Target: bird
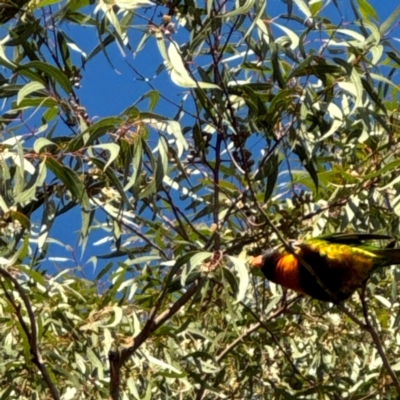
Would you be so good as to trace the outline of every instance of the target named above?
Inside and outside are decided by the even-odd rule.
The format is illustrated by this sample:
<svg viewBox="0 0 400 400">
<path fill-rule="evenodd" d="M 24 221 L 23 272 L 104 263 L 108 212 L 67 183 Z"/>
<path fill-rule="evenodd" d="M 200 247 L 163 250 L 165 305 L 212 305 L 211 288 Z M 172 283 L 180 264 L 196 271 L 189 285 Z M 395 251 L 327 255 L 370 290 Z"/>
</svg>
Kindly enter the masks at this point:
<svg viewBox="0 0 400 400">
<path fill-rule="evenodd" d="M 393 248 L 393 240 L 387 247 L 383 248 L 372 245 L 371 241 L 393 239 L 386 235 L 362 233 L 337 233 L 317 237 L 306 240 L 292 240 L 288 242 L 292 250 L 292 253 L 283 245 L 279 245 L 266 251 L 262 254 L 253 258 L 250 263 L 253 267 L 260 268 L 267 279 L 299 293 L 308 295 L 315 299 L 328 302 L 339 303 L 347 299 L 366 282 L 374 270 L 392 265 L 400 264 L 400 248 Z M 309 272 L 310 268 L 313 273 Z"/>
</svg>

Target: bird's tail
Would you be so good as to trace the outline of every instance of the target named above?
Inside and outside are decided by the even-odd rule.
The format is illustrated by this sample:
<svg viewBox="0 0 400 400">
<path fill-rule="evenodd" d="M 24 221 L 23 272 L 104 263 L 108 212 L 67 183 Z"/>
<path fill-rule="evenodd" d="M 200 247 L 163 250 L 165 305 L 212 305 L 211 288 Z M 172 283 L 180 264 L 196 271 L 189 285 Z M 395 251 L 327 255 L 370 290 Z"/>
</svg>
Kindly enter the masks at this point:
<svg viewBox="0 0 400 400">
<path fill-rule="evenodd" d="M 379 267 L 383 267 L 393 265 L 400 265 L 400 248 L 385 248 L 383 249 L 375 249 L 374 248 L 373 253 L 381 257 L 382 257 L 377 266 Z"/>
</svg>

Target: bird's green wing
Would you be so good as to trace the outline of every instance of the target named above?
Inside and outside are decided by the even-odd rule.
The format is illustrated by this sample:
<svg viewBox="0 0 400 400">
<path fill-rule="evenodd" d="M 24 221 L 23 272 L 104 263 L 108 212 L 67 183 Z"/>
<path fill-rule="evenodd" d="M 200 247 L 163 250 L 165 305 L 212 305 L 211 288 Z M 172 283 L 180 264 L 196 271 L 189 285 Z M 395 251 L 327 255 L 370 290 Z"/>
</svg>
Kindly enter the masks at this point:
<svg viewBox="0 0 400 400">
<path fill-rule="evenodd" d="M 317 239 L 318 240 L 323 240 L 330 243 L 350 245 L 354 245 L 356 246 L 361 245 L 365 245 L 365 241 L 382 240 L 388 240 L 393 239 L 391 236 L 378 234 L 363 233 L 359 233 L 355 232 L 356 233 L 342 233 L 332 234 L 320 236 L 316 238 L 310 239 L 310 241 Z"/>
</svg>

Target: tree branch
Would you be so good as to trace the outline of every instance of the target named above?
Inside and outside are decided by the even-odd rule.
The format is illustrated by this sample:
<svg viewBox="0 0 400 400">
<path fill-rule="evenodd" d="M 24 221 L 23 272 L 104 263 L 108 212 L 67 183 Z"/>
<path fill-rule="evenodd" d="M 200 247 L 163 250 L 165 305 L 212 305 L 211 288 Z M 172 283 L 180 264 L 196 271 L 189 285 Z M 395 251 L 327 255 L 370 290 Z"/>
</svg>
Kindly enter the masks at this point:
<svg viewBox="0 0 400 400">
<path fill-rule="evenodd" d="M 338 305 L 338 308 L 348 316 L 354 322 L 362 329 L 370 334 L 372 339 L 381 358 L 384 366 L 392 379 L 393 384 L 397 392 L 400 396 L 400 384 L 399 380 L 391 366 L 389 362 L 383 346 L 379 336 L 376 330 L 372 324 L 370 320 L 368 312 L 368 308 L 365 296 L 366 290 L 366 283 L 364 282 L 360 296 L 361 301 L 363 310 L 363 314 L 365 323 L 356 317 L 352 312 L 347 309 L 341 304 Z"/>
<path fill-rule="evenodd" d="M 16 303 L 11 293 L 6 288 L 3 282 L 0 282 L 6 297 L 14 309 L 19 322 L 28 339 L 30 351 L 32 357 L 32 361 L 37 367 L 41 373 L 46 384 L 54 400 L 59 400 L 60 398 L 59 392 L 54 384 L 46 367 L 42 362 L 37 343 L 37 335 L 36 320 L 29 300 L 23 288 L 13 276 L 7 271 L 1 268 L 0 269 L 0 275 L 11 282 L 19 294 L 26 308 L 31 327 L 30 331 L 23 318 L 20 307 Z"/>
<path fill-rule="evenodd" d="M 124 349 L 120 352 L 116 351 L 109 351 L 110 373 L 110 398 L 113 400 L 120 400 L 120 391 L 121 369 L 125 363 L 148 338 L 155 331 L 168 320 L 174 316 L 201 288 L 205 282 L 207 278 L 201 278 L 198 283 L 194 284 L 169 308 L 163 312 L 156 318 L 150 318 L 143 328 L 133 340 L 133 346 Z"/>
<path fill-rule="evenodd" d="M 395 387 L 399 396 L 400 396 L 400 382 L 389 362 L 383 346 L 379 336 L 376 330 L 372 324 L 368 312 L 368 308 L 365 296 L 366 290 L 366 282 L 364 282 L 360 296 L 361 302 L 362 302 L 363 312 L 365 323 L 364 327 L 370 334 L 385 367 L 392 379 L 393 384 Z"/>
</svg>

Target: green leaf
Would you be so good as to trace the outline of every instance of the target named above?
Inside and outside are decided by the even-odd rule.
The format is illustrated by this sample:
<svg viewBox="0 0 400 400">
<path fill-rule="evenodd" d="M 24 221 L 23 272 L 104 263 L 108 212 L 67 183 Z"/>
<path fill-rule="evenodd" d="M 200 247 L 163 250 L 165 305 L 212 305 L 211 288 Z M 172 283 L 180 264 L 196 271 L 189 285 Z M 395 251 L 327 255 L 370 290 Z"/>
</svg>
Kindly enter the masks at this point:
<svg viewBox="0 0 400 400">
<path fill-rule="evenodd" d="M 62 87 L 67 94 L 70 94 L 72 89 L 71 83 L 67 76 L 61 71 L 57 68 L 47 63 L 39 61 L 31 61 L 17 68 L 16 71 L 31 78 L 37 75 L 31 75 L 30 70 L 35 69 L 40 71 L 46 74 L 48 78 L 53 79 Z M 45 83 L 41 77 L 38 82 Z M 37 78 L 33 80 L 38 80 Z"/>
<path fill-rule="evenodd" d="M 48 147 L 52 148 L 57 147 L 57 144 L 46 138 L 42 137 L 39 137 L 35 142 L 33 147 L 35 152 L 39 154 L 44 147 Z"/>
<path fill-rule="evenodd" d="M 246 292 L 248 288 L 250 280 L 249 276 L 249 272 L 245 261 L 236 257 L 228 256 L 229 261 L 230 260 L 239 276 L 239 286 L 238 291 L 236 297 L 236 303 L 241 302 L 245 298 Z"/>
<path fill-rule="evenodd" d="M 42 216 L 41 227 L 37 241 L 38 247 L 41 253 L 47 242 L 50 232 L 52 226 L 55 220 L 56 212 L 56 206 L 53 200 L 48 200 L 45 205 Z"/>
<path fill-rule="evenodd" d="M 180 376 L 182 376 L 182 371 L 181 371 L 173 366 L 161 360 L 154 357 L 149 354 L 145 354 L 145 356 L 150 363 L 158 366 L 164 369 L 167 369 L 173 372 L 174 372 Z"/>
<path fill-rule="evenodd" d="M 363 17 L 364 18 L 368 20 L 371 19 L 379 20 L 379 18 L 375 10 L 367 0 L 356 0 L 357 2 L 358 8 L 360 12 Z"/>
<path fill-rule="evenodd" d="M 155 178 L 157 190 L 161 190 L 163 183 L 163 177 L 167 174 L 168 168 L 168 143 L 162 135 L 159 140 L 157 148 L 158 150 L 158 157 L 156 167 Z"/>
<path fill-rule="evenodd" d="M 237 3 L 241 5 L 235 10 L 220 14 L 217 14 L 217 17 L 226 18 L 230 18 L 238 15 L 245 14 L 249 12 L 253 6 L 255 2 L 255 0 L 246 0 L 242 3 Z"/>
<path fill-rule="evenodd" d="M 45 160 L 46 165 L 53 173 L 65 186 L 72 194 L 75 198 L 78 203 L 81 204 L 82 208 L 81 217 L 82 215 L 82 225 L 80 233 L 83 240 L 87 238 L 90 222 L 90 216 L 89 212 L 90 208 L 89 199 L 86 189 L 83 183 L 76 172 L 58 162 L 58 161 L 48 156 Z M 83 244 L 82 246 L 83 250 L 84 248 Z"/>
<path fill-rule="evenodd" d="M 198 252 L 190 258 L 188 262 L 184 267 L 181 274 L 180 283 L 182 287 L 184 287 L 188 278 L 192 272 L 198 272 L 199 268 L 198 268 L 205 260 L 209 259 L 212 255 L 212 253 L 208 252 Z"/>
<path fill-rule="evenodd" d="M 29 181 L 22 191 L 15 196 L 15 204 L 25 204 L 31 202 L 32 200 L 36 200 L 37 193 L 38 189 L 42 187 L 45 181 L 47 174 L 47 170 L 45 162 L 41 162 L 36 168 L 34 173 Z"/>
<path fill-rule="evenodd" d="M 120 150 L 120 146 L 114 143 L 105 143 L 107 144 L 95 145 L 91 146 L 90 149 L 97 149 L 106 150 L 110 152 L 110 157 L 106 164 L 104 166 L 104 170 L 103 168 L 104 172 L 110 164 L 115 160 L 116 160 L 119 154 Z"/>
<path fill-rule="evenodd" d="M 63 0 L 40 0 L 40 1 L 36 6 L 36 8 L 41 8 L 50 5 L 59 3 Z"/>
<path fill-rule="evenodd" d="M 135 198 L 137 198 L 139 193 L 140 183 L 141 183 L 140 176 L 142 169 L 143 154 L 142 153 L 142 140 L 140 139 L 134 144 L 134 154 L 132 160 L 132 167 L 133 171 L 129 180 L 124 187 L 124 191 L 128 191 L 132 186 L 132 191 Z"/>
<path fill-rule="evenodd" d="M 380 25 L 379 30 L 382 36 L 386 35 L 389 32 L 387 32 L 395 22 L 397 22 L 400 16 L 400 6 L 399 6 L 391 13 L 390 13 L 389 17 Z"/>
<path fill-rule="evenodd" d="M 86 350 L 86 354 L 94 369 L 96 369 L 100 379 L 103 376 L 104 372 L 103 364 L 102 363 L 93 350 L 89 347 Z"/>
<path fill-rule="evenodd" d="M 26 235 L 23 242 L 10 258 L 2 257 L 0 257 L 0 263 L 1 267 L 10 267 L 15 265 L 18 261 L 22 261 L 26 255 L 28 251 L 29 243 L 29 237 L 30 236 Z"/>
<path fill-rule="evenodd" d="M 157 105 L 160 99 L 160 94 L 158 91 L 154 90 L 148 92 L 144 95 L 141 97 L 144 99 L 148 98 L 150 101 L 149 107 L 149 111 L 153 111 L 154 109 Z"/>
<path fill-rule="evenodd" d="M 45 160 L 46 165 L 54 174 L 58 178 L 64 183 L 67 189 L 71 191 L 72 195 L 76 198 L 77 201 L 83 205 L 88 206 L 88 197 L 84 186 L 81 180 L 75 171 L 74 171 L 60 163 L 56 160 L 48 156 Z"/>
<path fill-rule="evenodd" d="M 305 2 L 304 0 L 293 0 L 294 2 L 305 16 L 306 18 L 310 18 L 312 15 L 312 14 L 308 6 Z"/>
<path fill-rule="evenodd" d="M 313 181 L 316 189 L 316 192 L 318 192 L 318 175 L 316 170 L 314 166 L 313 160 L 308 158 L 306 155 L 306 153 L 301 145 L 297 145 L 293 151 L 296 155 L 297 154 L 302 164 L 309 174 Z"/>
<path fill-rule="evenodd" d="M 33 81 L 28 83 L 23 87 L 19 90 L 17 98 L 17 105 L 19 105 L 24 98 L 30 94 L 45 88 L 45 86 L 40 82 Z"/>
<path fill-rule="evenodd" d="M 264 195 L 264 202 L 267 202 L 273 194 L 278 177 L 279 169 L 280 164 L 278 155 L 273 155 L 269 157 L 267 162 L 263 168 L 263 177 L 267 177 L 267 184 L 266 189 Z"/>
<path fill-rule="evenodd" d="M 110 262 L 105 266 L 104 266 L 96 276 L 95 279 L 95 281 L 100 281 L 102 277 L 109 273 L 112 268 L 115 265 L 111 262 Z"/>
<path fill-rule="evenodd" d="M 116 117 L 107 117 L 98 121 L 94 124 L 90 126 L 84 134 L 86 137 L 88 132 L 89 136 L 85 139 L 85 145 L 90 145 L 100 138 L 104 134 L 110 131 L 114 130 L 123 123 L 123 119 Z"/>
</svg>

